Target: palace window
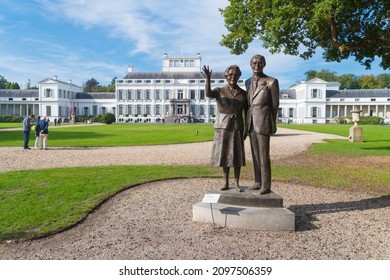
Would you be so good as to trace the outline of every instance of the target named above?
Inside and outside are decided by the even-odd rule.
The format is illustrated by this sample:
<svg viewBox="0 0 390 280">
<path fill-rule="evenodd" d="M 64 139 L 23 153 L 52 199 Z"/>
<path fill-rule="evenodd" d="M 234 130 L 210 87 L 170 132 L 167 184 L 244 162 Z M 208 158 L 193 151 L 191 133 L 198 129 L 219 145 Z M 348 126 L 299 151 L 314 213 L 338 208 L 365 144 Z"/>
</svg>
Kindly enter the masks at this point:
<svg viewBox="0 0 390 280">
<path fill-rule="evenodd" d="M 166 90 L 165 91 L 165 99 L 168 100 L 170 99 L 170 90 L 168 89 Z"/>
<path fill-rule="evenodd" d="M 127 98 L 128 100 L 132 100 L 133 98 L 133 91 L 132 90 L 128 90 L 127 94 Z"/>
<path fill-rule="evenodd" d="M 205 99 L 205 91 L 203 90 L 201 90 L 199 91 L 200 95 L 200 98 L 198 99 L 203 100 Z"/>
<path fill-rule="evenodd" d="M 53 90 L 51 89 L 45 89 L 45 97 L 52 97 L 53 95 Z"/>
<path fill-rule="evenodd" d="M 313 118 L 317 118 L 319 117 L 319 113 L 320 109 L 319 107 L 312 107 L 311 110 L 311 115 Z"/>
<path fill-rule="evenodd" d="M 136 99 L 139 100 L 141 99 L 142 91 L 143 90 L 137 90 L 136 95 Z"/>
<path fill-rule="evenodd" d="M 201 105 L 200 108 L 200 115 L 205 115 L 205 106 Z"/>
<path fill-rule="evenodd" d="M 161 98 L 161 91 L 162 90 L 159 89 L 155 90 L 155 98 L 156 100 L 160 100 Z"/>
<path fill-rule="evenodd" d="M 315 99 L 317 98 L 321 98 L 321 90 L 319 89 L 312 89 L 311 92 L 311 98 Z"/>
<path fill-rule="evenodd" d="M 150 100 L 151 98 L 151 90 L 147 89 L 149 90 L 146 90 L 145 96 L 146 94 L 145 98 L 146 100 Z"/>
<path fill-rule="evenodd" d="M 294 108 L 289 108 L 289 117 L 294 117 Z"/>
<path fill-rule="evenodd" d="M 210 114 L 211 116 L 215 115 L 215 106 L 210 106 Z"/>
<path fill-rule="evenodd" d="M 184 90 L 178 90 L 178 94 L 177 99 L 182 100 L 184 96 L 183 91 Z"/>
</svg>

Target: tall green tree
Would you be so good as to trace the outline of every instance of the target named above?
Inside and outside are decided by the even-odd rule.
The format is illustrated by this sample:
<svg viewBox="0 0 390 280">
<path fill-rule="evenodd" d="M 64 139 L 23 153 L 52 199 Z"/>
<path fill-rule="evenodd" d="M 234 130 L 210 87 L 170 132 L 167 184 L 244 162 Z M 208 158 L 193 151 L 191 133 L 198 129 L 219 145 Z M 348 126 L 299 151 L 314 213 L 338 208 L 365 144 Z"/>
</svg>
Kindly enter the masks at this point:
<svg viewBox="0 0 390 280">
<path fill-rule="evenodd" d="M 338 77 L 337 80 L 340 84 L 340 89 L 358 89 L 360 88 L 359 81 L 357 76 L 352 74 L 345 74 Z"/>
<path fill-rule="evenodd" d="M 309 80 L 315 78 L 319 78 L 328 82 L 335 81 L 337 81 L 337 77 L 336 72 L 328 70 L 324 70 L 324 69 L 320 71 L 310 70 L 306 72 L 305 71 L 306 79 L 307 80 Z"/>
<path fill-rule="evenodd" d="M 221 45 L 228 47 L 233 54 L 241 54 L 245 52 L 252 41 L 257 38 L 263 42 L 263 47 L 268 48 L 272 54 L 281 52 L 292 55 L 298 55 L 305 59 L 310 59 L 319 47 L 324 50 L 323 56 L 326 61 L 340 61 L 351 56 L 369 69 L 376 56 L 382 59 L 380 66 L 384 69 L 390 68 L 390 0 L 315 0 L 311 1 L 303 0 L 229 0 L 230 4 L 220 11 L 224 18 L 228 34 L 222 36 Z"/>
<path fill-rule="evenodd" d="M 6 80 L 5 77 L 1 75 L 0 76 L 0 89 L 5 89 L 7 84 L 8 84 L 7 78 Z"/>
<path fill-rule="evenodd" d="M 375 89 L 379 88 L 379 84 L 377 79 L 372 75 L 366 75 L 361 77 L 360 78 L 359 80 L 360 84 L 360 88 L 363 89 Z"/>
<path fill-rule="evenodd" d="M 5 88 L 8 89 L 20 89 L 20 85 L 16 82 L 8 82 Z"/>
<path fill-rule="evenodd" d="M 386 73 L 384 74 L 379 74 L 377 77 L 380 88 L 390 88 L 390 74 L 386 74 Z"/>
<path fill-rule="evenodd" d="M 96 91 L 96 89 L 99 84 L 99 82 L 94 78 L 92 78 L 90 79 L 85 82 L 83 91 L 86 92 L 91 92 Z"/>
</svg>

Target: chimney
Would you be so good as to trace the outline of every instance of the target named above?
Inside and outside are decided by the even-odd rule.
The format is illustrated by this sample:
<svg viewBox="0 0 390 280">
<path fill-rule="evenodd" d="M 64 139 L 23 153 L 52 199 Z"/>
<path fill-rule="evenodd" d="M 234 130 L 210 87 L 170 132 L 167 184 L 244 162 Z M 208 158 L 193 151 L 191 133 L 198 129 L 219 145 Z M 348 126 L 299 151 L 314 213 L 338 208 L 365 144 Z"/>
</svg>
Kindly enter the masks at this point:
<svg viewBox="0 0 390 280">
<path fill-rule="evenodd" d="M 68 79 L 68 83 L 71 84 L 72 84 L 72 80 L 70 79 Z"/>
<path fill-rule="evenodd" d="M 58 77 L 59 76 L 55 75 L 53 76 L 53 80 L 57 81 Z"/>
<path fill-rule="evenodd" d="M 130 65 L 128 65 L 128 72 L 130 73 L 134 72 L 134 66 Z"/>
</svg>

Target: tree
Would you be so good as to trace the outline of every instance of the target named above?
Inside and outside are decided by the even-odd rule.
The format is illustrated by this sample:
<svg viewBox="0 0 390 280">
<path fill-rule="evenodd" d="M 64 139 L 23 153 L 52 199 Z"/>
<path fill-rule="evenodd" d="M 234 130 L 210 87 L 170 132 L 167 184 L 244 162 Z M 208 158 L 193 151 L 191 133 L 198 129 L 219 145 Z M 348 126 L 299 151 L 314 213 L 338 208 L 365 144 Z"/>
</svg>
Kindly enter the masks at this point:
<svg viewBox="0 0 390 280">
<path fill-rule="evenodd" d="M 375 89 L 379 88 L 379 85 L 377 79 L 372 75 L 368 75 L 360 77 L 359 82 L 360 80 L 360 88 L 363 89 Z"/>
<path fill-rule="evenodd" d="M 360 1 L 352 0 L 315 0 L 311 1 L 303 0 L 229 0 L 230 4 L 220 11 L 224 18 L 226 27 L 229 33 L 222 36 L 221 45 L 228 47 L 233 54 L 243 54 L 247 49 L 249 44 L 257 37 L 263 42 L 263 47 L 268 48 L 272 54 L 281 52 L 292 55 L 298 55 L 306 60 L 312 57 L 318 47 L 324 50 L 323 56 L 326 61 L 340 61 L 352 56 L 368 69 L 376 56 L 382 59 L 380 66 L 384 69 L 390 68 L 390 24 L 388 20 L 390 16 L 390 2 L 386 0 L 364 0 Z"/>
<path fill-rule="evenodd" d="M 12 82 L 8 82 L 5 88 L 8 89 L 20 89 L 20 87 L 18 83 L 16 82 L 10 83 Z"/>
<path fill-rule="evenodd" d="M 358 78 L 356 75 L 350 74 L 345 74 L 338 77 L 337 80 L 340 84 L 340 88 L 343 89 L 358 89 L 360 88 Z"/>
<path fill-rule="evenodd" d="M 390 88 L 390 74 L 379 74 L 377 77 L 380 88 Z"/>
<path fill-rule="evenodd" d="M 84 90 L 82 91 L 87 92 L 92 92 L 96 90 L 94 90 L 99 84 L 99 83 L 95 78 L 91 78 L 91 79 L 86 81 L 84 85 Z"/>
<path fill-rule="evenodd" d="M 306 79 L 307 81 L 316 77 L 326 81 L 329 82 L 333 81 L 337 81 L 337 77 L 336 72 L 328 70 L 322 70 L 318 72 L 314 70 L 310 70 L 306 72 L 305 71 Z"/>
<path fill-rule="evenodd" d="M 4 76 L 0 75 L 0 89 L 5 89 L 7 84 L 8 84 L 8 82 L 5 78 Z"/>
<path fill-rule="evenodd" d="M 309 70 L 305 73 L 306 77 L 306 81 L 315 78 L 319 78 L 324 80 L 328 82 L 335 81 L 340 82 L 340 89 L 373 89 L 390 88 L 390 74 L 380 74 L 376 76 L 371 75 L 367 75 L 357 76 L 353 74 L 344 74 L 340 76 L 337 76 L 336 72 L 328 70 L 323 70 L 319 71 L 313 70 Z"/>
<path fill-rule="evenodd" d="M 85 82 L 83 91 L 86 92 L 115 92 L 115 80 L 118 78 L 114 77 L 109 85 L 105 86 L 101 86 L 99 82 L 96 79 L 92 78 L 89 80 Z"/>
</svg>

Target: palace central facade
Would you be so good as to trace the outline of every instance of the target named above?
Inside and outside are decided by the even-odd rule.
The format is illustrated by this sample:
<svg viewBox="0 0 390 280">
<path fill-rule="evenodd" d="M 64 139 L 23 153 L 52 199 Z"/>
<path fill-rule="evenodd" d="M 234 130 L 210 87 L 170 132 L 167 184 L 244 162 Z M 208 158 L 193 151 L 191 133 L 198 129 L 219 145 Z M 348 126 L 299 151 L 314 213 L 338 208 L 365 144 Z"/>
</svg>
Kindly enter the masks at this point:
<svg viewBox="0 0 390 280">
<path fill-rule="evenodd" d="M 56 76 L 40 81 L 38 90 L 12 90 L 0 89 L 0 116 L 25 116 L 32 113 L 36 115 L 46 116 L 53 120 L 55 117 L 70 118 L 73 114 L 90 117 L 99 114 L 112 113 L 116 116 L 117 122 L 158 122 L 163 120 L 167 122 L 200 122 L 209 123 L 214 121 L 217 111 L 215 100 L 207 98 L 204 91 L 206 81 L 201 72 L 202 63 L 200 53 L 193 57 L 172 57 L 164 54 L 162 61 L 162 72 L 136 72 L 133 66 L 129 66 L 127 75 L 121 79 L 117 79 L 115 92 L 95 92 L 84 93 L 82 87 L 74 84 L 69 80 L 65 82 L 59 80 Z M 390 89 L 348 90 L 339 90 L 340 84 L 316 78 L 293 86 L 288 89 L 280 89 L 280 106 L 278 114 L 280 122 L 299 123 L 332 123 L 336 117 L 346 117 L 351 115 L 350 111 L 354 108 L 360 109 L 365 116 L 377 116 L 383 118 L 386 122 L 390 122 Z M 226 83 L 223 72 L 213 72 L 211 83 L 211 87 L 223 87 Z M 239 86 L 245 90 L 244 79 L 239 79 Z"/>
</svg>

